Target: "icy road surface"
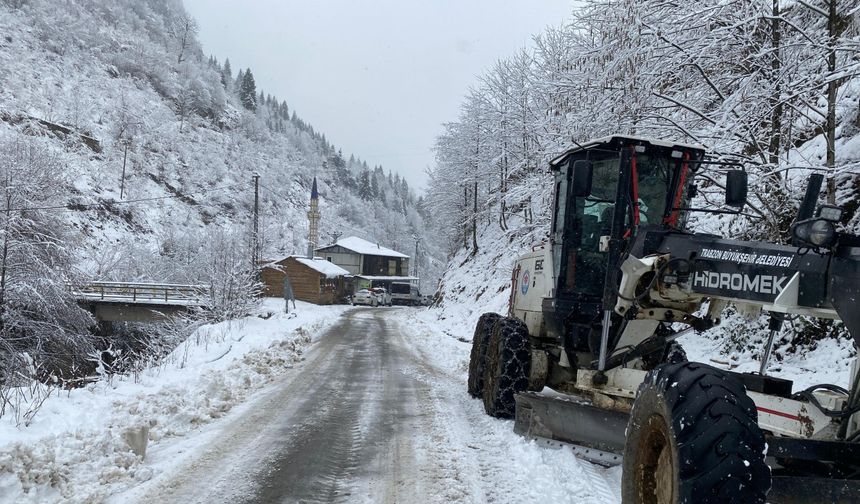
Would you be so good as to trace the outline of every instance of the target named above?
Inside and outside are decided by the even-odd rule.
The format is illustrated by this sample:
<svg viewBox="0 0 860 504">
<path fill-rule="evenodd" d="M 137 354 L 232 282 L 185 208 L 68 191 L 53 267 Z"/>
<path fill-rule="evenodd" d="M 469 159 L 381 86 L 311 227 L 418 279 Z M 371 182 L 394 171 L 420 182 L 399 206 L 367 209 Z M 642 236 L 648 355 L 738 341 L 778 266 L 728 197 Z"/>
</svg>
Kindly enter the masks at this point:
<svg viewBox="0 0 860 504">
<path fill-rule="evenodd" d="M 170 470 L 133 491 L 114 496 L 120 502 L 256 502 L 481 503 L 546 502 L 605 503 L 619 502 L 619 468 L 608 470 L 577 459 L 568 449 L 544 449 L 512 433 L 512 422 L 492 419 L 484 415 L 481 402 L 466 395 L 465 379 L 469 345 L 433 329 L 416 317 L 413 309 L 355 309 L 329 328 L 305 354 L 307 359 L 266 392 L 205 433 L 207 444 Z"/>
</svg>

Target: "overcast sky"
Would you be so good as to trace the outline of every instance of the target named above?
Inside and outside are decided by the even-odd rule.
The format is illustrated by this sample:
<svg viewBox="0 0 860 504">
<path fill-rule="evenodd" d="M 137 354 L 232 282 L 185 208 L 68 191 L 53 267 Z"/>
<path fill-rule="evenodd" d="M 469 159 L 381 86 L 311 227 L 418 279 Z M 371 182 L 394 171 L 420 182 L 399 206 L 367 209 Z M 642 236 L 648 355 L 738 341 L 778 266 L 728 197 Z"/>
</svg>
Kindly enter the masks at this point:
<svg viewBox="0 0 860 504">
<path fill-rule="evenodd" d="M 462 96 L 482 72 L 527 43 L 547 25 L 561 25 L 571 10 L 572 0 L 252 0 L 185 0 L 186 7 L 199 22 L 199 37 L 207 54 L 230 59 L 234 74 L 240 68 L 251 67 L 258 88 L 278 97 L 344 152 L 401 173 L 414 188 L 422 187 L 425 180 L 424 169 L 433 163 L 432 145 L 444 122 L 456 119 Z"/>
</svg>

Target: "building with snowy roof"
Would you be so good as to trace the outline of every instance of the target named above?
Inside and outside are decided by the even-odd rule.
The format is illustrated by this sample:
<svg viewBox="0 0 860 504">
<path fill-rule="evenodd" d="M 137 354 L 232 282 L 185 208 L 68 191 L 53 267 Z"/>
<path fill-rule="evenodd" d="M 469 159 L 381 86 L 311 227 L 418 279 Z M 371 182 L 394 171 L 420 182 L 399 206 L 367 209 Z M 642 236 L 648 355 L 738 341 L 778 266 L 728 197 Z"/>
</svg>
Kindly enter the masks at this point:
<svg viewBox="0 0 860 504">
<path fill-rule="evenodd" d="M 379 286 L 390 288 L 391 282 L 416 282 L 417 278 L 409 275 L 409 256 L 402 253 L 363 239 L 354 236 L 340 239 L 336 243 L 316 249 L 315 254 L 349 272 L 355 278 L 354 285 L 355 289 L 373 286 Z"/>
<path fill-rule="evenodd" d="M 275 297 L 283 297 L 284 291 L 284 278 L 288 278 L 292 287 L 296 299 L 317 304 L 332 304 L 340 301 L 346 296 L 347 290 L 346 278 L 349 272 L 333 263 L 318 257 L 311 259 L 299 256 L 289 256 L 278 261 L 271 261 L 266 263 L 261 270 L 261 280 L 264 285 L 264 295 Z"/>
</svg>

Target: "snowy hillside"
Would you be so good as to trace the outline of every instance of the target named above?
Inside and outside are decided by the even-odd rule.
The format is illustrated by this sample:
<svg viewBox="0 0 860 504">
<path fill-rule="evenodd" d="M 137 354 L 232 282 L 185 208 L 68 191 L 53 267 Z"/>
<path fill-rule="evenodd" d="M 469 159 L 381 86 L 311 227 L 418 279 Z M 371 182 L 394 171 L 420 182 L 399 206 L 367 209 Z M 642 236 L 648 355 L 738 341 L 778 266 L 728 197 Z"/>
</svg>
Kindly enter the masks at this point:
<svg viewBox="0 0 860 504">
<path fill-rule="evenodd" d="M 497 63 L 465 97 L 459 118 L 447 124 L 437 141 L 437 161 L 426 198 L 435 218 L 432 223 L 447 245 L 450 258 L 435 315 L 458 337 L 471 338 L 471 329 L 483 311 L 506 312 L 512 265 L 517 256 L 548 240 L 553 184 L 547 161 L 579 142 L 611 134 L 634 135 L 701 144 L 718 157 L 743 161 L 750 175 L 749 216 L 737 218 L 703 214 L 692 216 L 693 229 L 739 238 L 785 241 L 810 173 L 824 173 L 827 180 L 820 202 L 834 201 L 845 207 L 844 230 L 859 231 L 860 167 L 857 60 L 848 54 L 858 43 L 857 1 L 837 1 L 838 32 L 828 56 L 828 25 L 821 12 L 804 3 L 696 2 L 620 1 L 596 0 L 584 3 L 562 26 L 536 35 L 531 47 Z M 846 385 L 849 362 L 855 351 L 840 325 L 811 323 L 802 318 L 785 325 L 771 367 L 773 372 L 829 369 L 820 379 Z M 684 342 L 697 359 L 747 371 L 752 370 L 763 347 L 766 319 L 750 324 L 730 311 L 723 326 L 702 336 L 689 336 Z M 720 200 L 706 188 L 699 197 Z"/>
<path fill-rule="evenodd" d="M 345 154 L 300 117 L 292 105 L 259 89 L 251 68 L 233 70 L 229 61 L 206 55 L 196 39 L 197 26 L 178 0 L 90 0 L 63 2 L 48 0 L 0 1 L 0 192 L 3 201 L 0 275 L 0 417 L 9 418 L 21 401 L 10 399 L 20 388 L 41 380 L 65 386 L 93 378 L 104 351 L 113 358 L 115 370 L 139 372 L 167 353 L 194 329 L 196 322 L 177 332 L 153 325 L 101 325 L 73 299 L 68 284 L 100 280 L 209 285 L 214 308 L 207 316 L 222 320 L 246 315 L 255 303 L 257 263 L 307 251 L 308 211 L 312 181 L 317 178 L 320 201 L 320 246 L 334 241 L 335 235 L 354 235 L 412 255 L 416 237 L 422 238 L 418 262 L 426 290 L 432 291 L 442 263 L 437 243 L 426 233 L 424 204 L 400 175 L 365 163 L 355 154 Z M 259 206 L 259 233 L 253 234 L 255 198 Z"/>
<path fill-rule="evenodd" d="M 370 167 L 352 155 L 348 160 L 324 136 L 303 121 L 286 102 L 255 88 L 250 69 L 238 72 L 206 55 L 194 38 L 196 27 L 178 0 L 141 1 L 121 0 L 58 3 L 38 1 L 0 2 L 0 126 L 0 141 L 5 145 L 22 143 L 42 149 L 62 167 L 63 179 L 51 203 L 62 208 L 62 219 L 81 239 L 72 252 L 86 276 L 193 282 L 201 273 L 186 266 L 206 248 L 218 228 L 240 228 L 246 242 L 254 200 L 252 174 L 260 174 L 262 256 L 268 258 L 306 250 L 306 212 L 312 177 L 319 176 L 323 241 L 329 241 L 333 233 L 354 234 L 395 248 L 409 250 L 413 234 L 422 234 L 423 222 L 415 195 L 398 175 Z"/>
</svg>

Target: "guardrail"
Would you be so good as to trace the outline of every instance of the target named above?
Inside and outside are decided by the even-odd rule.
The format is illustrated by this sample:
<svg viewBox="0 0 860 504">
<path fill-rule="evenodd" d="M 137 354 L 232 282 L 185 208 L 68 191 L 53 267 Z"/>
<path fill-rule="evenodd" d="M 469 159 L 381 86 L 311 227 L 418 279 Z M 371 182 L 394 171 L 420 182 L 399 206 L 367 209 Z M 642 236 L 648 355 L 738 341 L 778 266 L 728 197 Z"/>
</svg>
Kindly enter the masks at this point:
<svg viewBox="0 0 860 504">
<path fill-rule="evenodd" d="M 115 282 L 96 281 L 80 284 L 69 284 L 68 289 L 76 296 L 90 300 L 102 300 L 106 302 L 128 301 L 142 303 L 165 304 L 181 304 L 185 305 L 198 304 L 203 304 L 209 296 L 211 288 L 205 285 L 165 284 L 137 282 Z"/>
</svg>

